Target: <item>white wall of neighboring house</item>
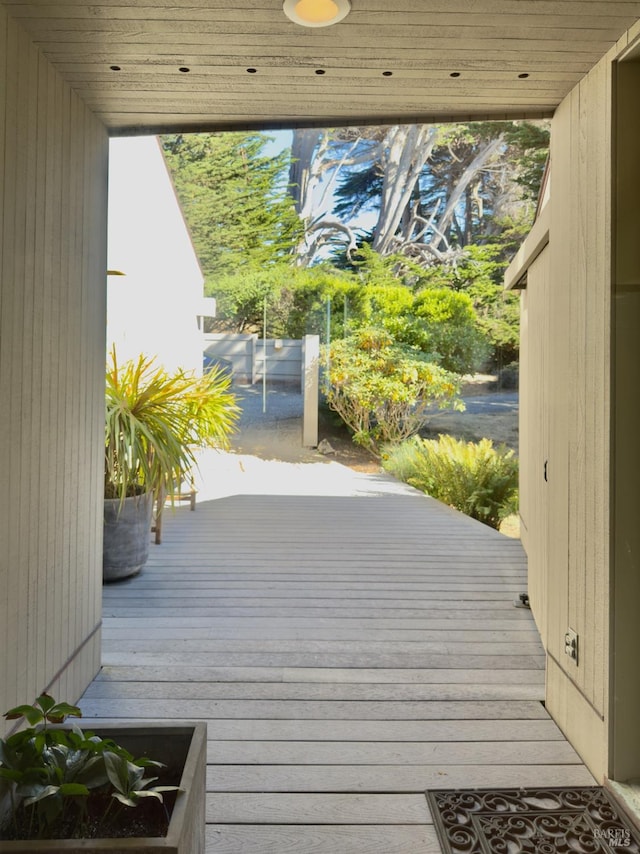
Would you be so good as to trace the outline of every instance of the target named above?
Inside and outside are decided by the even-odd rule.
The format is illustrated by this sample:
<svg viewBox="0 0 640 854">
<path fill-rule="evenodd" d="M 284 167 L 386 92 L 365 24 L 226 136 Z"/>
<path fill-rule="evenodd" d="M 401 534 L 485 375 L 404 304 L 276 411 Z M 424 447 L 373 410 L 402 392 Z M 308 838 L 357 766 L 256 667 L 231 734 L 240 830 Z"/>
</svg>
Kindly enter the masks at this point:
<svg viewBox="0 0 640 854">
<path fill-rule="evenodd" d="M 107 343 L 109 349 L 115 342 L 119 361 L 136 357 L 141 352 L 158 357 L 158 361 L 171 371 L 181 367 L 200 372 L 202 368 L 202 340 L 197 321 L 203 294 L 203 277 L 156 136 L 111 139 L 110 146 L 108 269 L 122 271 L 125 276 L 108 276 Z"/>
</svg>

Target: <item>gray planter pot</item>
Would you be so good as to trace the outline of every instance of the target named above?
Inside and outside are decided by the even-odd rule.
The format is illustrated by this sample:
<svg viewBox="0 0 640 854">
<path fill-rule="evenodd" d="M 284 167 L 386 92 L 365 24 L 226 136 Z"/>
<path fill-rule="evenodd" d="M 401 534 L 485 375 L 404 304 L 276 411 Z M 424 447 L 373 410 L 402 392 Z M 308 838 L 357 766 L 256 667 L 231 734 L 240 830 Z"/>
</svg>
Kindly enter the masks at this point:
<svg viewBox="0 0 640 854">
<path fill-rule="evenodd" d="M 140 571 L 148 559 L 151 534 L 151 526 L 153 507 L 153 494 L 149 492 L 142 495 L 126 498 L 123 503 L 118 499 L 105 499 L 104 504 L 103 573 L 104 582 L 122 579 L 133 575 Z"/>
<path fill-rule="evenodd" d="M 166 837 L 111 838 L 95 839 L 2 841 L 0 849 L 8 854 L 29 854 L 37 852 L 51 854 L 86 854 L 91 851 L 106 854 L 205 854 L 206 723 L 183 723 L 171 725 L 156 725 L 148 721 L 124 726 L 108 725 L 95 727 L 95 732 L 102 737 L 110 737 L 136 756 L 147 755 L 166 764 L 176 785 L 180 787 L 172 813 Z"/>
</svg>

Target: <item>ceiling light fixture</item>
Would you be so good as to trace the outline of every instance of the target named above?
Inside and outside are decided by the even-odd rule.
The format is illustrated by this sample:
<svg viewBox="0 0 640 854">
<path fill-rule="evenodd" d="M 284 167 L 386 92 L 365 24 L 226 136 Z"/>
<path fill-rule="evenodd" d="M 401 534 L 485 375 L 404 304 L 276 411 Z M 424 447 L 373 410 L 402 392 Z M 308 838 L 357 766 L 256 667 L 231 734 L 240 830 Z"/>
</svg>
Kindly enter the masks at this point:
<svg viewBox="0 0 640 854">
<path fill-rule="evenodd" d="M 342 21 L 350 11 L 351 5 L 349 0 L 284 0 L 283 11 L 292 22 L 308 27 L 326 27 Z"/>
</svg>

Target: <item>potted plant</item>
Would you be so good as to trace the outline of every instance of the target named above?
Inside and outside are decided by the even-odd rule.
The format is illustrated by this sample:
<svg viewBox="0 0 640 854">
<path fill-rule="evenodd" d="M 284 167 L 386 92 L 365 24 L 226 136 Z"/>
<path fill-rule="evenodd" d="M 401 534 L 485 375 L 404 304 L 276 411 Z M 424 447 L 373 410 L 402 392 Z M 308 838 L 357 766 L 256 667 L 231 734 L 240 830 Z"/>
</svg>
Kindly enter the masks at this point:
<svg viewBox="0 0 640 854">
<path fill-rule="evenodd" d="M 149 854 L 204 854 L 204 821 L 206 725 L 202 723 L 169 726 L 141 723 L 136 726 L 100 727 L 100 733 L 86 732 L 76 725 L 71 728 L 58 726 L 68 717 L 81 717 L 80 709 L 65 703 L 57 703 L 46 693 L 37 698 L 33 706 L 19 706 L 5 714 L 6 719 L 26 721 L 30 726 L 0 740 L 0 837 L 2 850 L 14 854 L 54 851 L 75 854 L 82 852 L 135 852 Z"/>
<path fill-rule="evenodd" d="M 119 364 L 114 347 L 110 354 L 106 377 L 105 464 L 105 498 L 103 572 L 105 580 L 121 579 L 137 573 L 147 560 L 154 500 L 159 496 L 176 491 L 183 474 L 196 466 L 195 450 L 202 447 L 226 446 L 239 412 L 229 388 L 231 378 L 214 369 L 201 376 L 182 370 L 170 374 L 148 357 L 141 354 L 137 360 Z"/>
</svg>

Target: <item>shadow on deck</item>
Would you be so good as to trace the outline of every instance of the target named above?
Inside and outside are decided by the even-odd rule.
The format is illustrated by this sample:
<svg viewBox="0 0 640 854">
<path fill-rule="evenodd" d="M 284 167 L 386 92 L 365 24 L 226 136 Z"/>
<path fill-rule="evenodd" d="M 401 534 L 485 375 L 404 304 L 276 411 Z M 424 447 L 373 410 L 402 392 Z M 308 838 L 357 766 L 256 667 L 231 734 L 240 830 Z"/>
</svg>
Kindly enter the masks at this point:
<svg viewBox="0 0 640 854">
<path fill-rule="evenodd" d="M 578 785 L 594 781 L 544 710 L 544 658 L 531 613 L 514 607 L 513 601 L 526 587 L 526 564 L 521 545 L 419 494 L 384 494 L 366 496 L 238 495 L 200 502 L 194 514 L 183 508 L 166 514 L 164 545 L 152 549 L 151 561 L 137 579 L 104 588 L 104 667 L 81 701 L 86 718 L 205 719 L 208 723 L 207 850 L 219 854 L 298 854 L 416 854 L 440 851 L 423 792 L 428 788 Z"/>
</svg>

